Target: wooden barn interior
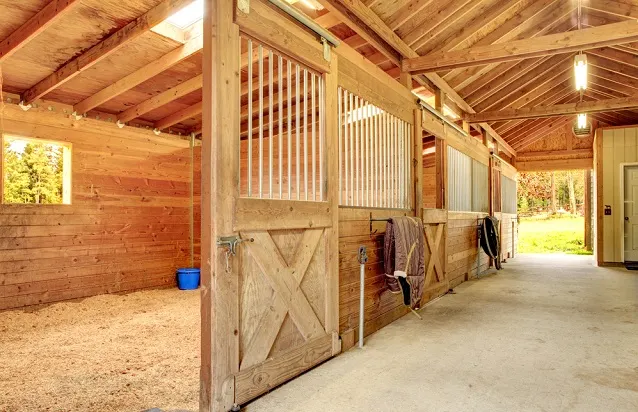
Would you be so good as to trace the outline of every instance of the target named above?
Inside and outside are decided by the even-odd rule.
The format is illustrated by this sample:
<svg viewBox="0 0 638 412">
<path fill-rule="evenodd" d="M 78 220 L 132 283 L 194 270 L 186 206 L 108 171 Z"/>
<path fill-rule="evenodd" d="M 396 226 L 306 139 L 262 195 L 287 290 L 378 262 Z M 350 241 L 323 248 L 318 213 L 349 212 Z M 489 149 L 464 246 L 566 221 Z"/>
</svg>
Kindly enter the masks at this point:
<svg viewBox="0 0 638 412">
<path fill-rule="evenodd" d="M 2 185 L 0 212 L 0 411 L 69 410 L 196 410 L 203 411 L 340 410 L 595 410 L 637 410 L 638 278 L 623 266 L 638 259 L 638 212 L 632 212 L 638 189 L 638 57 L 638 0 L 0 0 L 0 122 Z M 557 258 L 518 256 L 517 173 L 582 169 L 585 174 L 585 241 L 595 258 L 567 262 Z M 415 308 L 388 288 L 385 245 L 387 221 L 407 216 L 423 223 L 423 291 Z M 54 147 L 59 193 L 12 193 L 11 152 Z M 497 217 L 499 256 L 489 256 L 479 246 L 484 219 Z M 176 269 L 200 268 L 202 284 L 197 291 L 176 290 Z M 459 367 L 460 362 L 477 362 L 476 371 Z M 416 382 L 427 369 L 440 375 Z"/>
</svg>

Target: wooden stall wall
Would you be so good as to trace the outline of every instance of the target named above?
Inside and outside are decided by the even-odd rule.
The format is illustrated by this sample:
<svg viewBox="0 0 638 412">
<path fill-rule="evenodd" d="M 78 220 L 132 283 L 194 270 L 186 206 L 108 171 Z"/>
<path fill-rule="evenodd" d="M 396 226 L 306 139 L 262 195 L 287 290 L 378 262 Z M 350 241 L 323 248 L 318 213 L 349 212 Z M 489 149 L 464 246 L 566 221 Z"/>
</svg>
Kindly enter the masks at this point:
<svg viewBox="0 0 638 412">
<path fill-rule="evenodd" d="M 435 159 L 436 155 L 434 152 L 423 156 L 423 174 L 422 178 L 423 190 L 423 208 L 436 208 L 436 174 Z"/>
<path fill-rule="evenodd" d="M 469 212 L 448 212 L 447 264 L 447 276 L 450 288 L 455 287 L 471 278 L 476 276 L 489 268 L 489 258 L 478 245 L 478 226 L 481 220 L 487 216 L 487 213 Z"/>
<path fill-rule="evenodd" d="M 384 271 L 384 238 L 386 222 L 372 222 L 372 233 L 370 229 L 370 216 L 376 219 L 383 219 L 402 215 L 415 216 L 412 211 L 401 212 L 393 209 L 370 209 L 344 207 L 340 209 L 339 238 L 339 285 L 339 330 L 342 337 L 342 349 L 346 350 L 355 345 L 358 340 L 359 304 L 360 294 L 360 266 L 357 259 L 359 246 L 366 246 L 369 259 L 365 267 L 365 292 L 364 331 L 366 336 L 382 328 L 407 313 L 408 309 L 403 303 L 402 294 L 393 294 L 387 289 Z"/>
<path fill-rule="evenodd" d="M 360 283 L 360 268 L 357 258 L 358 246 L 366 246 L 369 260 L 365 267 L 365 335 L 367 336 L 406 314 L 409 310 L 403 303 L 401 294 L 393 294 L 387 289 L 384 271 L 383 244 L 386 222 L 372 222 L 372 231 L 370 227 L 370 218 L 383 219 L 398 216 L 415 216 L 415 209 L 385 209 L 341 206 L 339 210 L 339 317 L 339 331 L 342 338 L 342 347 L 344 351 L 355 345 L 358 339 Z M 363 98 L 372 104 L 413 125 L 414 119 L 414 110 L 418 109 L 415 96 L 403 86 L 345 44 L 335 50 L 339 55 L 339 86 Z"/>
<path fill-rule="evenodd" d="M 0 204 L 0 310 L 101 294 L 174 285 L 176 268 L 191 265 L 189 232 L 191 153 L 189 141 L 171 137 L 158 137 L 149 132 L 129 128 L 119 129 L 111 123 L 93 120 L 74 121 L 58 113 L 50 113 L 45 109 L 33 109 L 25 113 L 16 106 L 9 105 L 4 108 L 4 134 L 70 143 L 72 147 L 72 203 L 68 205 L 34 205 Z"/>
<path fill-rule="evenodd" d="M 503 260 L 515 258 L 518 245 L 518 223 L 516 214 L 502 213 L 495 213 L 495 217 L 499 219 L 500 224 L 501 242 L 501 255 Z"/>
</svg>

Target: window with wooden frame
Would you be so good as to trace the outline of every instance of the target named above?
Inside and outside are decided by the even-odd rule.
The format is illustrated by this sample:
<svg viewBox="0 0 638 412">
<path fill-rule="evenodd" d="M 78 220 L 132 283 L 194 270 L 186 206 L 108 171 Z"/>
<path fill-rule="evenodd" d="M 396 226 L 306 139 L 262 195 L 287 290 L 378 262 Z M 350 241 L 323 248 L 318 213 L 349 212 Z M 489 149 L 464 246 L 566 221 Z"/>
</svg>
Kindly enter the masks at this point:
<svg viewBox="0 0 638 412">
<path fill-rule="evenodd" d="M 326 191 L 324 117 L 325 108 L 324 89 L 324 80 L 322 75 L 250 38 L 241 36 L 241 94 L 240 121 L 241 125 L 240 164 L 240 193 L 242 197 L 285 200 L 316 201 L 326 201 Z"/>
<path fill-rule="evenodd" d="M 5 134 L 2 138 L 2 204 L 71 204 L 71 144 L 67 143 Z"/>
<path fill-rule="evenodd" d="M 412 138 L 413 132 L 411 124 L 385 111 L 362 98 L 340 87 L 338 91 L 338 112 L 340 124 L 339 133 L 339 162 L 340 166 L 339 175 L 340 188 L 339 195 L 339 204 L 345 206 L 406 209 L 411 209 L 413 201 L 412 176 Z"/>
<path fill-rule="evenodd" d="M 488 168 L 488 166 L 448 145 L 447 154 L 448 168 L 448 210 L 453 211 L 478 212 L 489 212 Z"/>
</svg>

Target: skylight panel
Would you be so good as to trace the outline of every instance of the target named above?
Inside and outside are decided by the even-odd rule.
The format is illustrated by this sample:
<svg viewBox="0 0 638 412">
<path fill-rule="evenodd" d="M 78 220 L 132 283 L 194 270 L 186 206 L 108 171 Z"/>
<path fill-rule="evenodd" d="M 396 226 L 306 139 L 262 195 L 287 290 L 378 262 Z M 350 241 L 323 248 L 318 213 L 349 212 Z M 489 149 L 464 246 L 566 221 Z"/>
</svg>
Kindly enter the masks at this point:
<svg viewBox="0 0 638 412">
<path fill-rule="evenodd" d="M 203 0 L 195 0 L 189 5 L 185 7 L 171 16 L 165 21 L 181 29 L 185 29 L 203 19 L 204 9 L 204 5 Z"/>
</svg>

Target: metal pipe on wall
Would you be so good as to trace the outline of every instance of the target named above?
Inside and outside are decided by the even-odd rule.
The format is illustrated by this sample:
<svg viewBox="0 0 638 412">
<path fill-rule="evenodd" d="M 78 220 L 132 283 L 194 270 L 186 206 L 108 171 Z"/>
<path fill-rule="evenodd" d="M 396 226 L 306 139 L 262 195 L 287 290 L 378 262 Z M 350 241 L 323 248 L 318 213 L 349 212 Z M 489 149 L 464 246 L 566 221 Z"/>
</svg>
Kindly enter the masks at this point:
<svg viewBox="0 0 638 412">
<path fill-rule="evenodd" d="M 363 348 L 364 340 L 365 304 L 365 265 L 368 260 L 368 258 L 365 246 L 360 246 L 358 250 L 358 260 L 360 264 L 360 294 L 359 317 L 359 348 Z"/>
</svg>

